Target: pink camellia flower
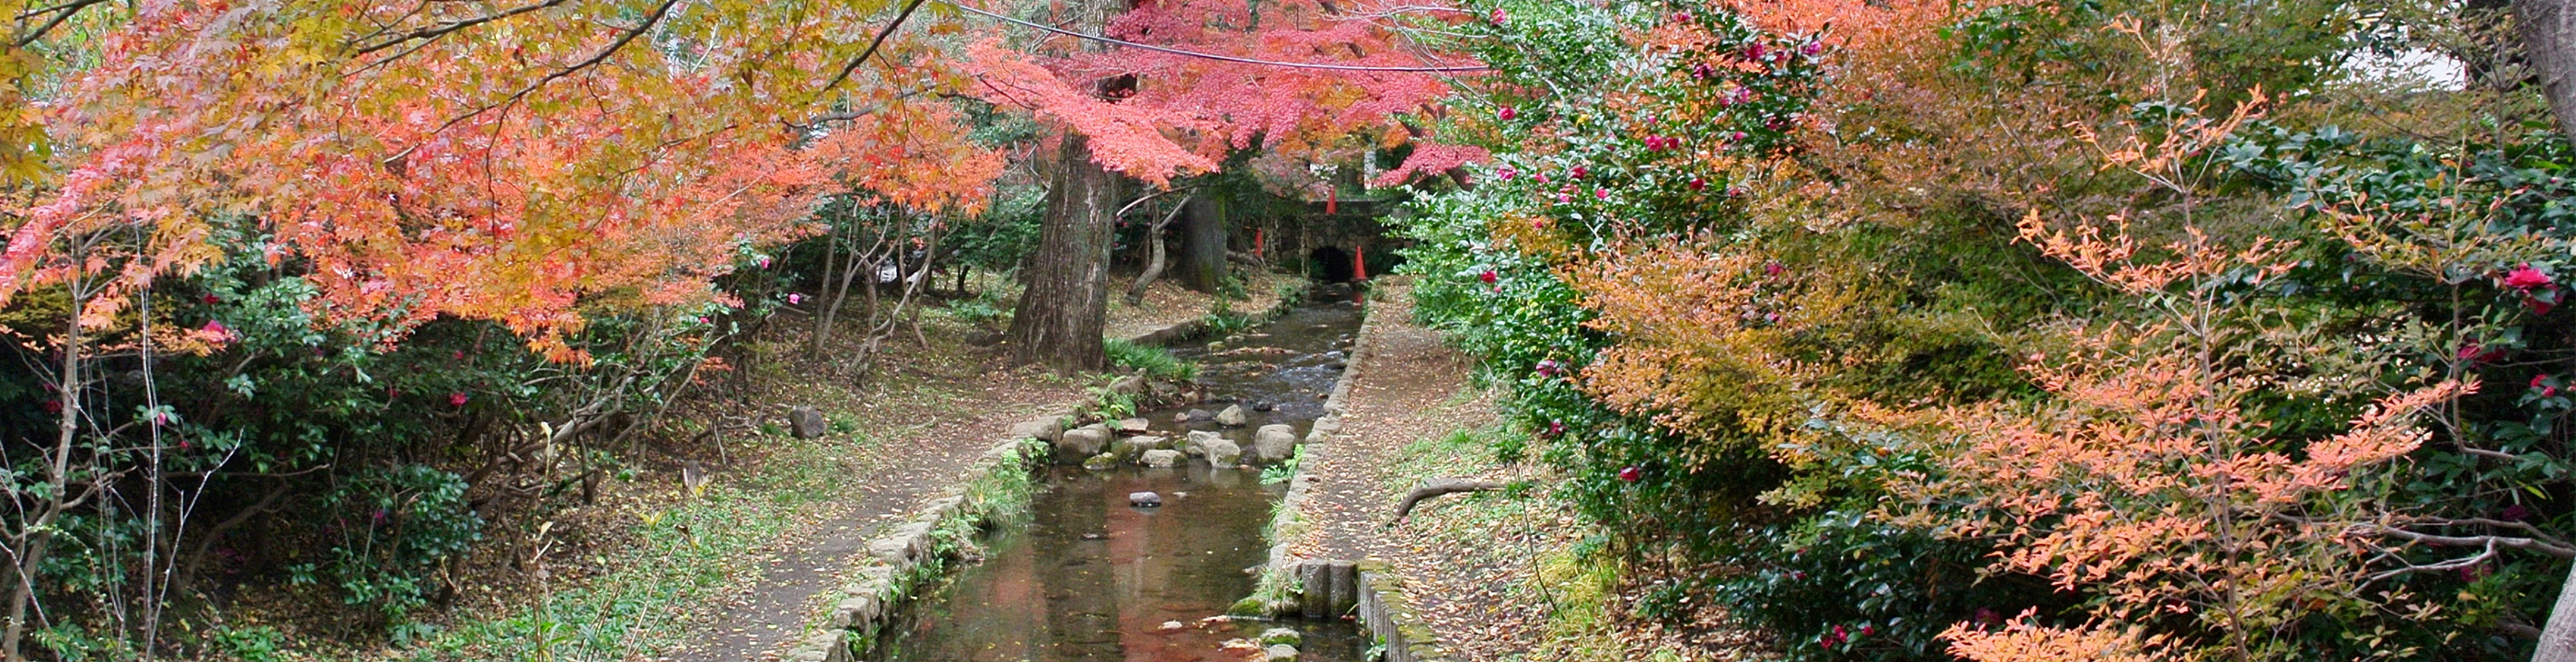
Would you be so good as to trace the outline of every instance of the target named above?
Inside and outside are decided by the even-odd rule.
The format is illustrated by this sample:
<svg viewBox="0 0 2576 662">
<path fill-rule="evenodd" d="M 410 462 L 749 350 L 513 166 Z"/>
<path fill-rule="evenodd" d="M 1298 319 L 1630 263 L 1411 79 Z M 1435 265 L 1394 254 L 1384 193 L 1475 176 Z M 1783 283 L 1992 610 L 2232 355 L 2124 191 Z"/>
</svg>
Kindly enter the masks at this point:
<svg viewBox="0 0 2576 662">
<path fill-rule="evenodd" d="M 1511 121 L 1517 118 L 1517 114 L 1516 109 L 1511 106 L 1504 106 L 1498 110 L 1497 115 L 1498 119 L 1505 121 Z"/>
<path fill-rule="evenodd" d="M 2550 276 L 2526 263 L 2519 265 L 2507 274 L 2504 279 L 2504 284 L 2509 287 L 2526 291 L 2552 284 Z"/>
<path fill-rule="evenodd" d="M 2543 397 L 2554 397 L 2557 392 L 2556 388 L 2545 383 L 2550 376 L 2546 374 L 2540 374 L 2534 376 L 2529 383 L 2529 387 L 2540 390 Z"/>
<path fill-rule="evenodd" d="M 712 325 L 712 319 L 706 316 L 702 316 L 697 319 L 703 324 Z"/>
<path fill-rule="evenodd" d="M 1537 363 L 1534 369 L 1540 376 L 1547 377 L 1553 377 L 1558 375 L 1563 365 L 1553 359 L 1544 359 Z"/>
<path fill-rule="evenodd" d="M 469 401 L 469 396 L 461 392 L 452 392 L 449 397 L 449 401 L 452 406 L 461 407 L 466 405 Z"/>
<path fill-rule="evenodd" d="M 1569 204 L 1572 198 L 1571 198 L 1570 194 L 1563 193 L 1559 193 L 1557 197 L 1557 202 L 1560 204 Z"/>
<path fill-rule="evenodd" d="M 1533 174 L 1533 182 L 1540 184 L 1544 184 L 1549 183 L 1549 179 L 1545 173 L 1542 172 Z"/>
<path fill-rule="evenodd" d="M 1641 468 L 1632 465 L 1622 468 L 1617 474 L 1620 480 L 1631 483 L 1638 482 L 1642 477 L 1642 472 Z"/>
<path fill-rule="evenodd" d="M 461 350 L 454 350 L 452 353 L 452 359 L 462 361 L 465 357 L 465 353 Z"/>
<path fill-rule="evenodd" d="M 1497 173 L 1500 179 L 1507 181 L 1514 179 L 1517 175 L 1517 171 L 1513 168 L 1509 167 L 1502 167 Z"/>
<path fill-rule="evenodd" d="M 1764 60 L 1767 54 L 1763 45 L 1759 43 L 1755 43 L 1747 46 L 1744 50 L 1743 54 L 1746 59 L 1758 61 Z"/>
<path fill-rule="evenodd" d="M 1552 421 L 1549 425 L 1547 430 L 1550 437 L 1561 436 L 1566 432 L 1566 426 L 1560 421 Z"/>
<path fill-rule="evenodd" d="M 1571 169 L 1569 176 L 1573 179 L 1582 179 L 1588 176 L 1588 170 L 1583 166 L 1578 165 Z"/>
<path fill-rule="evenodd" d="M 202 302 L 208 305 L 212 305 L 220 303 L 221 299 L 214 294 L 210 293 L 203 295 Z"/>
<path fill-rule="evenodd" d="M 1499 26 L 1507 22 L 1507 14 L 1502 8 L 1496 8 L 1491 11 L 1489 18 L 1492 23 Z"/>
<path fill-rule="evenodd" d="M 1539 218 L 1532 221 L 1532 228 L 1535 230 L 1545 230 L 1549 225 L 1549 220 L 1544 218 Z"/>
<path fill-rule="evenodd" d="M 225 325 L 216 320 L 210 320 L 199 330 L 212 342 L 218 344 L 228 343 L 237 339 L 237 335 Z"/>
<path fill-rule="evenodd" d="M 1812 56 L 1816 55 L 1821 52 L 1821 42 L 1811 41 L 1800 46 L 1798 51 L 1801 55 Z"/>
<path fill-rule="evenodd" d="M 1858 630 L 1862 636 L 1874 636 L 1875 632 L 1874 625 L 1865 623 Z"/>
<path fill-rule="evenodd" d="M 1785 271 L 1785 266 L 1777 262 L 1767 262 L 1763 268 L 1767 276 L 1777 276 L 1781 274 Z"/>
<path fill-rule="evenodd" d="M 1692 191 L 1697 191 L 1704 190 L 1707 185 L 1706 179 L 1699 177 L 1694 177 L 1688 184 Z"/>
<path fill-rule="evenodd" d="M 2547 296 L 2526 294 L 2525 301 L 2528 307 L 2537 315 L 2547 315 L 2556 305 L 2555 298 L 2556 288 L 2553 286 L 2543 291 Z"/>
<path fill-rule="evenodd" d="M 757 259 L 757 265 L 761 268 L 769 268 L 772 263 L 772 259 L 767 256 L 762 256 Z"/>
<path fill-rule="evenodd" d="M 1478 277 L 1481 282 L 1488 284 L 1496 283 L 1498 279 L 1498 274 L 1494 270 L 1488 269 L 1480 273 Z"/>
<path fill-rule="evenodd" d="M 787 296 L 787 300 L 791 305 L 796 304 L 800 304 L 803 298 L 801 293 L 791 293 Z"/>
<path fill-rule="evenodd" d="M 1607 200 L 1610 196 L 1610 192 L 1605 188 L 1596 188 L 1595 193 L 1596 199 Z"/>
</svg>

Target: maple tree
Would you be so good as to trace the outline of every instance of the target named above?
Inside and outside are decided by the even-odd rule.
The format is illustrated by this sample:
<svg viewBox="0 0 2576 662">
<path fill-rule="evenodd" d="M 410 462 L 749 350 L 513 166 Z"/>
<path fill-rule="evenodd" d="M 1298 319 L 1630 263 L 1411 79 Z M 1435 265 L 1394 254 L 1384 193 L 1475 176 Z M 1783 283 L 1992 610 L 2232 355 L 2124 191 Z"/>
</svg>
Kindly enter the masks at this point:
<svg viewBox="0 0 2576 662">
<path fill-rule="evenodd" d="M 1327 158 L 1347 140 L 1387 145 L 1408 139 L 1402 116 L 1424 114 L 1451 88 L 1439 70 L 1476 68 L 1455 56 L 1424 54 L 1393 23 L 1396 10 L 1448 20 L 1460 13 L 1437 4 L 1377 12 L 1309 0 L 1249 4 L 1191 0 L 1139 3 L 1111 17 L 1107 8 L 1078 8 L 1075 32 L 1152 47 L 1070 46 L 1073 36 L 1035 28 L 1038 48 L 1008 48 L 995 41 L 976 42 L 966 52 L 976 71 L 976 94 L 996 104 L 1027 110 L 1061 125 L 1055 196 L 1010 334 L 1016 359 L 1070 369 L 1098 368 L 1104 361 L 1099 329 L 1107 298 L 1106 255 L 1112 211 L 1121 207 L 1110 172 L 1159 188 L 1179 177 L 1211 171 L 1232 152 L 1255 149 L 1289 159 Z"/>
<path fill-rule="evenodd" d="M 498 321 L 552 360 L 577 365 L 595 360 L 581 334 L 599 316 L 739 304 L 709 285 L 758 248 L 810 232 L 806 217 L 823 196 L 849 191 L 914 208 L 972 207 L 987 195 L 999 158 L 958 138 L 957 119 L 931 91 L 966 80 L 924 40 L 852 34 L 892 4 L 646 2 L 486 4 L 78 2 L 25 11 L 9 56 L 12 149 L 5 159 L 27 203 L 8 216 L 9 248 L 0 258 L 0 305 L 69 295 L 50 353 L 57 357 L 59 433 L 36 477 L 51 495 L 10 533 L 16 563 L 4 655 L 17 660 L 56 518 L 84 503 L 77 489 L 129 471 L 109 456 L 81 453 L 83 435 L 112 428 L 81 397 L 96 388 L 93 337 L 129 322 L 162 279 L 199 274 L 241 247 L 230 219 L 255 223 L 259 259 L 313 287 L 302 307 L 317 327 L 369 328 L 381 348 L 437 317 Z M 228 328 L 212 323 L 160 351 L 211 351 L 234 337 Z M 552 437 L 586 431 L 614 412 L 605 400 L 574 408 Z M 605 385 L 640 386 L 603 371 Z"/>
</svg>

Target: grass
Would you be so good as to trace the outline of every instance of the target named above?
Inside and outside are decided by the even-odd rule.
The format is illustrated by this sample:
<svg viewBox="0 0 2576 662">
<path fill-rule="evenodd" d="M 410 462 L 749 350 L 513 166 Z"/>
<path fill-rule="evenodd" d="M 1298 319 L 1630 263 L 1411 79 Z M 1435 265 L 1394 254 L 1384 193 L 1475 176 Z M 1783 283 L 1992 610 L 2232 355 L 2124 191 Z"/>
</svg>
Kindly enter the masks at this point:
<svg viewBox="0 0 2576 662">
<path fill-rule="evenodd" d="M 1115 365 L 1134 370 L 1156 379 L 1183 381 L 1195 379 L 1198 375 L 1199 365 L 1177 358 L 1163 348 L 1137 344 L 1126 340 L 1112 339 L 1105 342 L 1108 358 Z"/>
<path fill-rule="evenodd" d="M 473 621 L 430 635 L 409 653 L 416 660 L 622 660 L 657 656 L 681 643 L 689 629 L 670 627 L 670 622 L 733 586 L 738 574 L 756 568 L 763 558 L 756 552 L 811 516 L 816 507 L 838 499 L 846 482 L 841 459 L 878 443 L 862 435 L 833 443 L 782 443 L 782 451 L 739 485 L 722 482 L 708 486 L 703 495 L 647 510 L 633 529 L 639 541 L 635 546 L 597 559 L 608 570 L 579 585 L 555 591 L 538 603 L 486 620 Z"/>
<path fill-rule="evenodd" d="M 1449 565 L 1511 568 L 1515 581 L 1506 600 L 1525 604 L 1543 616 L 1527 624 L 1531 649 L 1516 659 L 1586 662 L 1636 659 L 1649 651 L 1627 651 L 1616 636 L 1620 581 L 1625 568 L 1614 555 L 1577 541 L 1600 534 L 1597 526 L 1570 516 L 1572 506 L 1552 492 L 1557 477 L 1546 471 L 1508 465 L 1495 458 L 1496 445 L 1527 444 L 1526 434 L 1501 426 L 1457 431 L 1409 443 L 1389 465 L 1387 475 L 1397 477 L 1490 475 L 1499 469 L 1512 487 L 1503 491 L 1449 496 L 1414 512 L 1411 525 L 1425 547 L 1461 551 L 1443 561 Z M 1409 484 L 1390 486 L 1396 493 L 1409 488 Z"/>
</svg>

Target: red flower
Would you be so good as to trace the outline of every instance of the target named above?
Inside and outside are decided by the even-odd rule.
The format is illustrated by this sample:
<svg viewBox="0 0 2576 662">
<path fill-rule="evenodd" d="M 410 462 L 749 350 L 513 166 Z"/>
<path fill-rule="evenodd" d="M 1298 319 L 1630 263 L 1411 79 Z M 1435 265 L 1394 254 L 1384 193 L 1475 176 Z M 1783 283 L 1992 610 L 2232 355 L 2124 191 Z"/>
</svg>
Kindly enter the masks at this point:
<svg viewBox="0 0 2576 662">
<path fill-rule="evenodd" d="M 2539 389 L 2544 397 L 2554 397 L 2558 390 L 2553 386 L 2544 383 L 2551 376 L 2546 374 L 2540 374 L 2534 376 L 2529 383 L 2529 388 Z"/>
<path fill-rule="evenodd" d="M 1632 465 L 1623 468 L 1617 474 L 1619 479 L 1626 482 L 1635 483 L 1642 479 L 1642 472 L 1641 468 Z"/>
<path fill-rule="evenodd" d="M 1549 222 L 1548 219 L 1542 218 L 1532 220 L 1532 226 L 1534 230 L 1545 230 L 1548 226 Z"/>
<path fill-rule="evenodd" d="M 1488 269 L 1479 274 L 1478 278 L 1481 282 L 1489 284 L 1496 283 L 1498 279 L 1498 275 L 1494 270 Z"/>
<path fill-rule="evenodd" d="M 1544 359 L 1536 364 L 1535 370 L 1540 376 L 1549 377 L 1554 377 L 1560 372 L 1561 364 L 1553 359 Z"/>
<path fill-rule="evenodd" d="M 1606 200 L 1610 197 L 1610 192 L 1605 188 L 1597 188 L 1595 194 L 1597 199 Z"/>
<path fill-rule="evenodd" d="M 234 340 L 238 337 L 227 326 L 216 320 L 211 320 L 201 327 L 200 331 L 207 336 L 210 341 L 219 344 L 226 343 Z"/>
<path fill-rule="evenodd" d="M 202 296 L 203 302 L 208 305 L 212 305 L 220 303 L 220 298 L 214 294 L 208 293 Z"/>
<path fill-rule="evenodd" d="M 1498 170 L 1498 175 L 1503 180 L 1508 181 L 1514 178 L 1517 174 L 1515 169 L 1509 167 L 1505 167 Z"/>
<path fill-rule="evenodd" d="M 2536 297 L 2526 297 L 2526 305 L 2537 315 L 2546 315 L 2554 308 L 2556 304 L 2550 301 Z"/>
<path fill-rule="evenodd" d="M 1864 636 L 1874 636 L 1875 630 L 1873 625 L 1864 623 L 1859 630 L 1860 634 Z"/>
<path fill-rule="evenodd" d="M 1507 15 L 1502 8 L 1494 8 L 1490 14 L 1490 21 L 1494 24 L 1499 26 L 1506 23 Z"/>
<path fill-rule="evenodd" d="M 461 350 L 454 350 L 452 353 L 452 358 L 460 361 L 465 359 L 465 353 Z"/>
<path fill-rule="evenodd" d="M 1505 121 L 1509 121 L 1514 120 L 1517 116 L 1516 108 L 1509 106 L 1504 106 L 1498 110 L 1497 115 L 1498 119 Z"/>
<path fill-rule="evenodd" d="M 1533 182 L 1540 184 L 1545 184 L 1549 182 L 1548 177 L 1542 172 L 1533 175 Z"/>
<path fill-rule="evenodd" d="M 461 392 L 450 393 L 449 400 L 453 406 L 460 407 L 465 406 L 469 400 L 469 396 Z"/>
<path fill-rule="evenodd" d="M 1778 276 L 1785 271 L 1785 267 L 1781 264 L 1777 262 L 1767 262 L 1764 268 L 1766 275 L 1771 276 Z"/>
<path fill-rule="evenodd" d="M 1566 430 L 1566 426 L 1560 421 L 1553 421 L 1549 424 L 1548 433 L 1550 437 L 1562 436 Z"/>
<path fill-rule="evenodd" d="M 49 413 L 60 413 L 63 408 L 63 403 L 58 399 L 54 400 L 47 400 L 42 403 L 42 408 Z"/>
<path fill-rule="evenodd" d="M 1583 166 L 1575 166 L 1570 172 L 1570 177 L 1574 179 L 1582 179 L 1588 176 L 1588 170 Z"/>
<path fill-rule="evenodd" d="M 2550 276 L 2526 263 L 2519 265 L 2505 276 L 2504 282 L 2506 286 L 2525 291 L 2552 284 Z"/>
<path fill-rule="evenodd" d="M 1705 178 L 1695 177 L 1688 184 L 1691 189 L 1695 191 L 1704 190 L 1707 185 Z"/>
</svg>

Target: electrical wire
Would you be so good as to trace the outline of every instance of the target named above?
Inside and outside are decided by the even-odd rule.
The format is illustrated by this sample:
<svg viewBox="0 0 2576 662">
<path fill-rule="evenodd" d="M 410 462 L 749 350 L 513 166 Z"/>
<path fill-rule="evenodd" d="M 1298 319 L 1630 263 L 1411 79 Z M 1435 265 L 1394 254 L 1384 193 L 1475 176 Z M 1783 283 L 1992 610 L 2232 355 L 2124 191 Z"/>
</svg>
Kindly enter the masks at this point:
<svg viewBox="0 0 2576 662">
<path fill-rule="evenodd" d="M 1105 36 L 1077 32 L 1023 20 L 945 0 L 936 0 L 942 5 L 1013 24 L 1080 39 L 1177 55 L 1237 63 L 1294 68 L 1352 71 L 1422 73 L 1486 71 L 1491 68 L 1483 65 L 1461 66 L 1415 67 L 1374 66 L 1264 60 L 1185 50 L 1128 41 Z"/>
</svg>

